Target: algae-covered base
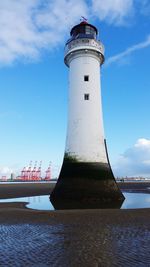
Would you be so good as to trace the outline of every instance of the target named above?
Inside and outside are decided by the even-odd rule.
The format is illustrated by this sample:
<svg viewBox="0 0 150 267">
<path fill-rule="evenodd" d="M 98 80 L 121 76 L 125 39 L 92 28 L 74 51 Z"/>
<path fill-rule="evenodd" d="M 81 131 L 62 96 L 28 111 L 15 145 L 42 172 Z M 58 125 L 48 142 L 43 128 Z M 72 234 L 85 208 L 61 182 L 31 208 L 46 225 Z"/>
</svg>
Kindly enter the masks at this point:
<svg viewBox="0 0 150 267">
<path fill-rule="evenodd" d="M 78 162 L 66 160 L 64 160 L 62 167 L 59 178 L 55 187 L 51 194 L 50 199 L 55 209 L 75 209 L 108 208 L 119 208 L 124 200 L 124 197 L 117 185 L 109 164 L 105 163 Z"/>
</svg>

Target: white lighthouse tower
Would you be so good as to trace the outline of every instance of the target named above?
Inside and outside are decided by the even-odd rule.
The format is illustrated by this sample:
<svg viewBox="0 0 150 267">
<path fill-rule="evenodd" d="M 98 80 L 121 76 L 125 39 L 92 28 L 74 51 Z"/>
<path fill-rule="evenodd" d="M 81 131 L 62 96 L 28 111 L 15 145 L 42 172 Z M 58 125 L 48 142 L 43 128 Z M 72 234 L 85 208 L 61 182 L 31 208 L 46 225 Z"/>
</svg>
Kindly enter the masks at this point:
<svg viewBox="0 0 150 267">
<path fill-rule="evenodd" d="M 96 39 L 98 32 L 96 27 L 83 20 L 81 23 L 73 27 L 70 33 L 71 37 L 67 42 L 65 48 L 65 55 L 64 59 L 65 63 L 69 69 L 69 98 L 68 119 L 68 123 L 65 152 L 63 164 L 57 184 L 51 195 L 51 200 L 56 208 L 76 208 L 81 207 L 85 208 L 90 207 L 110 207 L 110 204 L 122 202 L 124 198 L 115 181 L 109 162 L 104 134 L 101 98 L 100 67 L 104 61 L 104 48 L 102 43 Z"/>
</svg>

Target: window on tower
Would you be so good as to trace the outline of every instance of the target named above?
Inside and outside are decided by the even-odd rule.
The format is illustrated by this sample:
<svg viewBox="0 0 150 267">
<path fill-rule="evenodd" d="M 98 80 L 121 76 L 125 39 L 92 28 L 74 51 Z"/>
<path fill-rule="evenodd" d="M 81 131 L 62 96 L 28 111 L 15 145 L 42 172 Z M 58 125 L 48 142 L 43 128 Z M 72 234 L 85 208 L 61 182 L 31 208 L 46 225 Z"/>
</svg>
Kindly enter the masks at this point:
<svg viewBox="0 0 150 267">
<path fill-rule="evenodd" d="M 89 75 L 85 75 L 84 77 L 84 81 L 89 81 Z"/>
<path fill-rule="evenodd" d="M 84 94 L 84 100 L 89 100 L 89 94 Z"/>
</svg>

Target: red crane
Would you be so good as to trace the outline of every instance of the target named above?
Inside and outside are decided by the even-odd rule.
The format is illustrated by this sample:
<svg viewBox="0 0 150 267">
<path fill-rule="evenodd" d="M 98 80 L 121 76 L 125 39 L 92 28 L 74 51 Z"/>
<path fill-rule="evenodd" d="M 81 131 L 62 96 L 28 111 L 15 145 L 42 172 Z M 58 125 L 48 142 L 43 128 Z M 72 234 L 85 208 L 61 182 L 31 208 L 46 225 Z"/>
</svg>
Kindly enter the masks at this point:
<svg viewBox="0 0 150 267">
<path fill-rule="evenodd" d="M 46 180 L 50 180 L 51 178 L 51 161 L 48 168 L 46 171 L 45 181 Z"/>
<path fill-rule="evenodd" d="M 24 180 L 31 180 L 32 170 L 31 172 L 32 168 L 32 162 L 31 160 L 28 168 L 26 172 L 26 177 L 28 177 Z"/>
<path fill-rule="evenodd" d="M 37 165 L 37 161 L 35 161 L 35 164 L 33 169 L 31 173 L 31 180 L 37 180 L 37 169 L 36 171 Z"/>
<path fill-rule="evenodd" d="M 38 170 L 37 169 L 36 174 L 37 180 L 41 180 L 41 171 L 42 161 L 40 161 L 40 164 Z"/>
<path fill-rule="evenodd" d="M 25 180 L 26 167 L 24 167 L 21 172 L 21 180 Z"/>
</svg>

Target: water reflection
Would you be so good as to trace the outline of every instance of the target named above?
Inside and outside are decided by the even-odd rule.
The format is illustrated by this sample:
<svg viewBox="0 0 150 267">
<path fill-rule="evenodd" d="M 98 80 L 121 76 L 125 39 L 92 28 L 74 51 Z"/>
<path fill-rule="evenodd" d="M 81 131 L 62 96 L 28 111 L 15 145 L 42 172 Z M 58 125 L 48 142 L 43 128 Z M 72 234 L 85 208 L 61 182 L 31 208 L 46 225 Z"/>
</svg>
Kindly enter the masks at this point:
<svg viewBox="0 0 150 267">
<path fill-rule="evenodd" d="M 29 208 L 33 209 L 42 210 L 54 210 L 54 208 L 51 202 L 50 203 L 49 195 L 45 195 L 45 196 L 24 197 L 20 198 L 2 199 L 1 198 L 0 203 L 9 202 L 26 202 L 27 204 L 26 206 Z M 125 200 L 120 208 L 119 206 L 118 208 L 125 209 L 144 208 L 150 208 L 150 194 L 140 193 L 125 193 L 124 192 Z M 77 206 L 76 205 L 76 209 L 81 207 Z M 94 206 L 96 207 L 94 208 L 100 208 L 98 207 Z M 64 207 L 63 207 L 64 209 L 66 208 Z M 116 206 L 115 207 L 116 209 Z"/>
<path fill-rule="evenodd" d="M 92 201 L 89 202 L 88 199 L 84 199 L 84 201 L 80 202 L 72 200 L 67 201 L 69 200 L 67 198 L 66 202 L 63 198 L 63 200 L 59 199 L 54 199 L 56 200 L 50 199 L 50 200 L 52 204 L 56 210 L 60 210 L 65 209 L 65 210 L 70 209 L 117 209 L 121 208 L 122 204 L 124 200 L 124 199 L 119 200 L 110 202 L 112 201 L 105 202 L 107 201 L 102 201 L 98 202 L 96 197 L 95 202 L 93 198 Z"/>
<path fill-rule="evenodd" d="M 43 196 L 37 196 L 16 198 L 4 199 L 0 199 L 0 203 L 19 202 L 25 202 L 27 203 L 26 206 L 28 208 L 40 210 L 54 210 L 54 208 L 50 201 L 49 200 L 49 195 L 45 195 Z"/>
<path fill-rule="evenodd" d="M 150 194 L 144 193 L 124 193 L 126 199 L 121 207 L 121 209 L 125 209 L 142 208 L 150 208 Z"/>
</svg>

